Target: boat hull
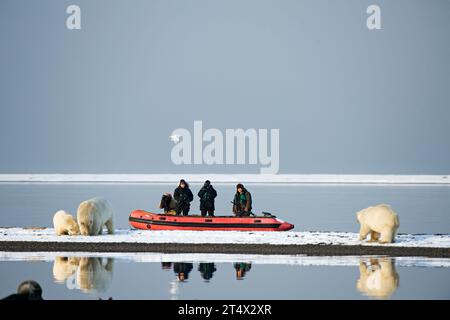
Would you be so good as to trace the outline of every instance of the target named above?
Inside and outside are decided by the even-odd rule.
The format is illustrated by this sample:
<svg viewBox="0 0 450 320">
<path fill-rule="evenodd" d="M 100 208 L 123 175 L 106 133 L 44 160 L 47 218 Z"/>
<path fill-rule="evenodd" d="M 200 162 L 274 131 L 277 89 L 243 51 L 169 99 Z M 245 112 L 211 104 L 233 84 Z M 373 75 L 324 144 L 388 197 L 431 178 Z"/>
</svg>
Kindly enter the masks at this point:
<svg viewBox="0 0 450 320">
<path fill-rule="evenodd" d="M 135 210 L 130 215 L 129 222 L 132 227 L 145 230 L 211 230 L 234 231 L 287 231 L 293 229 L 294 225 L 283 221 L 275 217 L 240 217 L 224 216 L 204 217 L 196 215 L 183 216 L 179 216 L 163 214 L 158 214 L 141 210 Z"/>
</svg>

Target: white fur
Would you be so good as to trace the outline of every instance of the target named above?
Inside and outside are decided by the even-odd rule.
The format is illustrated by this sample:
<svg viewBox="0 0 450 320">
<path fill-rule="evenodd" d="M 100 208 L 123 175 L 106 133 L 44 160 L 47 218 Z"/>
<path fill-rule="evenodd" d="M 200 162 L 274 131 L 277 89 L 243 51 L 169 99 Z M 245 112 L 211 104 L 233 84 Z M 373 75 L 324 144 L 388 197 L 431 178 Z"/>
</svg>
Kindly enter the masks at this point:
<svg viewBox="0 0 450 320">
<path fill-rule="evenodd" d="M 80 234 L 78 225 L 74 218 L 73 219 L 72 215 L 63 210 L 58 210 L 55 214 L 53 218 L 53 223 L 55 231 L 57 235 L 76 235 Z"/>
<path fill-rule="evenodd" d="M 113 273 L 113 258 L 108 258 L 105 264 L 101 258 L 84 257 L 80 259 L 79 266 L 77 272 L 77 276 L 76 281 L 81 290 L 88 292 L 102 292 L 107 290 L 109 286 L 112 281 Z"/>
<path fill-rule="evenodd" d="M 109 234 L 114 234 L 114 214 L 113 210 L 111 206 L 106 200 L 102 198 L 97 197 L 82 202 L 79 206 L 77 212 L 77 217 L 81 235 L 98 235 L 102 234 L 103 226 L 106 226 Z"/>
<path fill-rule="evenodd" d="M 399 226 L 399 220 L 397 214 L 393 211 L 389 205 L 381 204 L 376 206 L 372 206 L 362 210 L 357 213 L 357 219 L 360 224 L 359 240 L 364 240 L 370 232 L 371 234 L 371 241 L 375 241 L 379 240 L 380 243 L 389 243 L 394 242 L 395 234 Z"/>
<path fill-rule="evenodd" d="M 53 273 L 54 279 L 58 282 L 63 282 L 68 278 L 75 273 L 78 267 L 79 262 L 79 258 L 73 257 L 56 257 L 54 261 L 53 269 Z"/>
<path fill-rule="evenodd" d="M 379 259 L 373 259 L 368 267 L 364 262 L 360 262 L 360 277 L 357 283 L 357 289 L 363 293 L 376 298 L 387 298 L 394 293 L 398 286 L 399 282 L 399 277 L 395 267 L 394 262 L 387 259 L 377 260 Z"/>
</svg>

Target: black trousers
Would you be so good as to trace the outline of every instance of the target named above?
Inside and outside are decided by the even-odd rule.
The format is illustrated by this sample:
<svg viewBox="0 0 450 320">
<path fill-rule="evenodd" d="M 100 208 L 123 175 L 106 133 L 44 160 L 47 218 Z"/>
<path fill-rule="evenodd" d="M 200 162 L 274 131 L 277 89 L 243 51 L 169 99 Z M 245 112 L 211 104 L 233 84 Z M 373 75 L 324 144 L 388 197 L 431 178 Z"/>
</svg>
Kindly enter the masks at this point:
<svg viewBox="0 0 450 320">
<path fill-rule="evenodd" d="M 235 215 L 239 217 L 244 217 L 249 216 L 253 213 L 251 211 L 245 212 L 246 211 L 242 211 L 240 212 L 236 212 Z"/>
<path fill-rule="evenodd" d="M 214 216 L 214 210 L 201 210 L 201 214 L 202 216 L 206 216 L 208 214 L 210 216 Z"/>
<path fill-rule="evenodd" d="M 178 207 L 176 210 L 176 215 L 181 215 L 181 213 L 185 216 L 187 216 L 190 210 L 190 206 L 186 206 L 182 207 Z"/>
</svg>

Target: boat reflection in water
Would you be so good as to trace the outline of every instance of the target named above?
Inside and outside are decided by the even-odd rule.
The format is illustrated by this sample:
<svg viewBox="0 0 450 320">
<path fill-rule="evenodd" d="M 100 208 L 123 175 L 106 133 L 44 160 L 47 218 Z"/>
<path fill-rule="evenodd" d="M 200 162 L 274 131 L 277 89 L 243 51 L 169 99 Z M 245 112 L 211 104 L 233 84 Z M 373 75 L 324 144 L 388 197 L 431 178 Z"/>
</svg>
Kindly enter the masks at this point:
<svg viewBox="0 0 450 320">
<path fill-rule="evenodd" d="M 367 263 L 361 260 L 359 266 L 360 277 L 357 282 L 357 289 L 362 293 L 368 296 L 380 299 L 385 299 L 390 297 L 395 292 L 399 285 L 399 276 L 396 270 L 394 259 L 386 258 L 373 258 Z"/>
<path fill-rule="evenodd" d="M 88 293 L 98 293 L 107 291 L 111 285 L 113 277 L 114 258 L 86 257 L 70 257 L 58 256 L 54 259 L 53 268 L 53 277 L 55 282 L 65 284 L 68 289 L 78 289 Z M 356 288 L 362 295 L 378 299 L 388 299 L 393 295 L 399 286 L 399 275 L 396 270 L 396 262 L 394 258 L 382 257 L 349 257 L 347 261 L 349 266 L 359 271 L 359 277 L 356 282 Z M 253 264 L 249 262 L 230 262 L 234 259 L 225 263 L 192 261 L 188 262 L 161 262 L 161 269 L 175 274 L 170 283 L 169 294 L 172 299 L 178 299 L 180 286 L 191 281 L 194 262 L 201 278 L 205 283 L 210 283 L 218 270 L 218 266 L 234 269 L 234 279 L 239 281 L 247 278 Z M 305 258 L 299 258 L 298 264 L 303 263 Z M 311 261 L 306 261 L 305 267 L 310 265 Z M 318 257 L 309 257 L 313 261 Z M 320 258 L 316 264 L 321 265 Z M 359 263 L 359 269 L 355 268 Z"/>
<path fill-rule="evenodd" d="M 67 289 L 80 289 L 85 292 L 105 292 L 109 287 L 112 281 L 113 275 L 113 270 L 114 258 L 109 258 L 105 259 L 94 257 L 56 257 L 54 261 L 53 272 L 54 279 L 59 283 L 66 283 Z"/>
</svg>

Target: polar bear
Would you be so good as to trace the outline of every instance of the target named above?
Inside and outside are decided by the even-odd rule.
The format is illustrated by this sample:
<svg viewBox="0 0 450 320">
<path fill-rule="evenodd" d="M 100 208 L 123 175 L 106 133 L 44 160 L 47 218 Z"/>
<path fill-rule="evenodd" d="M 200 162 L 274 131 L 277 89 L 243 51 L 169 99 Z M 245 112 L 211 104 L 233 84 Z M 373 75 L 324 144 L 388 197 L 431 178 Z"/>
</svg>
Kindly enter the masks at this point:
<svg viewBox="0 0 450 320">
<path fill-rule="evenodd" d="M 365 263 L 361 261 L 359 266 L 360 276 L 359 280 L 357 282 L 357 289 L 361 292 L 372 297 L 384 299 L 392 295 L 398 287 L 399 283 L 399 276 L 396 271 L 394 261 L 389 259 L 371 259 L 369 267 Z"/>
<path fill-rule="evenodd" d="M 63 282 L 75 273 L 77 269 L 79 264 L 80 258 L 74 257 L 59 257 L 59 256 L 55 258 L 53 268 L 53 275 L 56 282 Z"/>
<path fill-rule="evenodd" d="M 58 210 L 55 214 L 53 218 L 53 222 L 55 231 L 58 236 L 61 235 L 79 235 L 80 233 L 79 227 L 77 222 L 72 216 L 72 215 L 63 210 Z"/>
<path fill-rule="evenodd" d="M 111 206 L 106 200 L 102 198 L 97 197 L 82 202 L 79 206 L 77 212 L 77 217 L 81 235 L 98 235 L 102 234 L 103 226 L 106 225 L 109 234 L 114 234 L 114 214 L 113 210 Z"/>
<path fill-rule="evenodd" d="M 385 204 L 380 204 L 376 206 L 372 206 L 362 210 L 357 213 L 357 219 L 360 224 L 359 240 L 364 240 L 370 232 L 371 233 L 371 237 L 370 241 L 378 241 L 381 243 L 389 243 L 394 242 L 395 234 L 399 226 L 399 219 L 396 213 L 392 210 L 390 206 Z"/>
<path fill-rule="evenodd" d="M 114 260 L 111 258 L 106 259 L 106 264 L 104 263 L 102 258 L 82 257 L 80 261 L 77 273 L 77 283 L 80 289 L 86 292 L 103 292 L 107 290 L 110 285 L 112 281 L 113 275 L 113 264 Z"/>
</svg>

